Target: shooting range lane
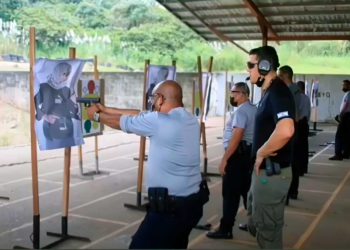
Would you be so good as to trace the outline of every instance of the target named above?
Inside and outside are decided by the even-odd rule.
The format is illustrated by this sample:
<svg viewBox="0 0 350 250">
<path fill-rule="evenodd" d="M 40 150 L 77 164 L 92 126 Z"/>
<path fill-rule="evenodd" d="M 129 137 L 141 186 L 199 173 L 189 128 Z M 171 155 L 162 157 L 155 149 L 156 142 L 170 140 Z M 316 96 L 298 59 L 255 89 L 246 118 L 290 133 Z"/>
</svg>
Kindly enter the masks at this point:
<svg viewBox="0 0 350 250">
<path fill-rule="evenodd" d="M 118 131 L 113 131 L 100 136 L 100 164 L 101 170 L 108 170 L 110 175 L 96 176 L 93 181 L 71 177 L 71 192 L 69 212 L 69 229 L 72 234 L 77 234 L 91 238 L 91 243 L 72 240 L 68 240 L 57 247 L 62 249 L 81 248 L 103 249 L 108 248 L 126 248 L 131 236 L 135 231 L 144 216 L 143 212 L 125 208 L 122 204 L 135 201 L 138 163 L 132 159 L 138 155 L 139 137 L 122 133 Z M 334 137 L 334 126 L 332 131 L 325 130 L 310 138 L 310 150 L 317 152 L 311 159 L 309 167 L 310 173 L 300 179 L 300 197 L 298 201 L 293 200 L 286 210 L 286 222 L 284 236 L 286 247 L 303 246 L 310 248 L 323 244 L 332 245 L 326 242 L 325 230 L 328 224 L 337 221 L 337 226 L 345 230 L 344 222 L 332 217 L 335 204 L 344 206 L 339 197 L 346 197 L 344 192 L 350 190 L 342 187 L 348 182 L 349 161 L 343 161 L 338 164 L 327 160 L 333 151 L 333 145 L 319 146 L 326 141 L 332 141 Z M 31 212 L 32 204 L 30 164 L 14 164 L 0 168 L 1 193 L 10 197 L 11 201 L 0 201 L 0 242 L 1 248 L 12 248 L 15 244 L 30 245 L 29 237 L 32 231 L 32 216 Z M 63 156 L 60 149 L 59 156 L 46 159 L 39 159 L 39 172 L 38 177 L 41 214 L 41 231 L 60 230 L 59 218 L 61 214 L 62 181 L 63 177 Z M 234 227 L 234 240 L 222 241 L 216 241 L 205 238 L 205 231 L 195 230 L 191 233 L 189 246 L 193 249 L 216 248 L 246 248 L 257 249 L 256 241 L 248 234 Z M 216 139 L 222 134 L 222 117 L 217 118 L 209 118 L 206 125 L 208 152 L 208 168 L 212 172 L 217 172 L 217 168 L 223 152 L 221 140 Z M 211 201 L 205 205 L 204 214 L 201 223 L 210 223 L 214 226 L 218 224 L 221 216 L 221 177 L 210 177 Z M 93 138 L 88 138 L 84 147 L 84 160 L 86 168 L 94 169 L 94 159 Z M 73 148 L 72 152 L 71 173 L 79 173 L 77 149 Z M 241 208 L 237 218 L 237 223 L 245 222 L 245 211 Z M 48 244 L 56 239 L 42 234 L 41 244 Z M 20 147 L 11 150 L 18 150 L 18 154 L 31 148 Z M 347 239 L 339 239 L 337 244 L 341 247 Z M 147 162 L 145 162 L 145 175 L 147 172 Z"/>
</svg>

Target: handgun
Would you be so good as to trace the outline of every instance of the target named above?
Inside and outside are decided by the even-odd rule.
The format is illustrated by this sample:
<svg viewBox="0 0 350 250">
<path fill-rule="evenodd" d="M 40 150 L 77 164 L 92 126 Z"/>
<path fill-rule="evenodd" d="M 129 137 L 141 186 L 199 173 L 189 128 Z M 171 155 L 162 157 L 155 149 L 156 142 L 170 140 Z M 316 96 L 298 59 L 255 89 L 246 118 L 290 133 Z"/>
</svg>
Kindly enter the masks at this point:
<svg viewBox="0 0 350 250">
<path fill-rule="evenodd" d="M 100 103 L 100 98 L 93 98 L 81 97 L 77 97 L 77 102 L 79 103 L 83 103 L 85 107 L 90 107 L 92 104 L 96 103 Z"/>
<path fill-rule="evenodd" d="M 274 173 L 274 167 L 272 161 L 268 158 L 266 158 L 265 161 L 265 170 L 266 176 L 272 176 Z"/>
<path fill-rule="evenodd" d="M 281 173 L 281 168 L 279 163 L 275 162 L 273 162 L 270 158 L 266 158 L 265 161 L 265 172 L 267 176 L 276 175 L 282 174 Z"/>
</svg>

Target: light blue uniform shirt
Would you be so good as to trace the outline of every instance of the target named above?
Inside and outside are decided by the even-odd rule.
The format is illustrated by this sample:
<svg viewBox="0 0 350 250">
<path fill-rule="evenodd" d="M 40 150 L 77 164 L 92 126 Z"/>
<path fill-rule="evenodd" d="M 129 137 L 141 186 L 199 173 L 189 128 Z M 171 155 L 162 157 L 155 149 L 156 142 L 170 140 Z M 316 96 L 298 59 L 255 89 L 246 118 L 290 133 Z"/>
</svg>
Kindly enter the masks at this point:
<svg viewBox="0 0 350 250">
<path fill-rule="evenodd" d="M 252 105 L 249 101 L 240 105 L 230 117 L 226 125 L 226 127 L 224 132 L 223 141 L 225 151 L 228 147 L 233 136 L 233 128 L 240 128 L 244 129 L 244 134 L 242 140 L 246 141 L 248 143 L 252 143 L 253 137 L 254 128 L 255 120 L 255 115 L 257 110 L 256 106 Z"/>
<path fill-rule="evenodd" d="M 198 192 L 201 180 L 200 167 L 200 127 L 197 118 L 181 107 L 172 110 L 167 114 L 156 112 L 146 112 L 134 117 L 123 115 L 120 120 L 120 124 L 121 130 L 128 133 L 132 133 L 150 138 L 150 145 L 147 168 L 147 187 L 167 187 L 170 195 L 185 196 Z"/>
</svg>

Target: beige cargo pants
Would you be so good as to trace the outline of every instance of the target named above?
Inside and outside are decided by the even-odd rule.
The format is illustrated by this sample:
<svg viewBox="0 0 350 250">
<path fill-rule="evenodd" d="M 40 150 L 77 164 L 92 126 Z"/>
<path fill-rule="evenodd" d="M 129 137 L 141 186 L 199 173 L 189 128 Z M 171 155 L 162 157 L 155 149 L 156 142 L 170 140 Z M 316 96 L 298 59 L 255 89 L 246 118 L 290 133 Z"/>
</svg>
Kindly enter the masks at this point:
<svg viewBox="0 0 350 250">
<path fill-rule="evenodd" d="M 253 171 L 251 186 L 248 196 L 248 229 L 253 236 L 256 236 L 259 247 L 263 249 L 283 249 L 283 241 L 282 237 L 284 221 L 284 213 L 285 203 L 291 180 L 291 167 L 283 168 L 280 175 L 266 176 L 265 171 L 261 169 L 259 177 Z"/>
</svg>

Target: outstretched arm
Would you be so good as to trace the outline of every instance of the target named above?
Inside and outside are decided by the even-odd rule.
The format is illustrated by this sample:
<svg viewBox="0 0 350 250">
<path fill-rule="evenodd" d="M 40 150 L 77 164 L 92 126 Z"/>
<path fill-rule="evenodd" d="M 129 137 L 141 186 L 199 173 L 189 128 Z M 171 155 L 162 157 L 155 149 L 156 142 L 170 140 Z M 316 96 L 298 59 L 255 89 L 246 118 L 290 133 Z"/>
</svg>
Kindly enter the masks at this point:
<svg viewBox="0 0 350 250">
<path fill-rule="evenodd" d="M 103 112 L 104 114 L 117 115 L 138 115 L 140 112 L 140 110 L 134 109 L 121 109 L 109 107 L 105 107 L 105 106 L 99 103 L 95 105 L 98 109 L 99 111 L 97 112 Z"/>
<path fill-rule="evenodd" d="M 99 113 L 100 117 L 100 122 L 112 128 L 119 129 L 120 131 L 120 117 L 123 115 L 130 115 L 134 116 L 138 114 L 139 114 L 140 110 L 134 109 L 122 109 L 106 107 L 101 104 L 95 104 L 97 105 L 93 105 L 87 109 L 87 111 L 89 119 L 94 120 L 94 116 L 95 112 Z"/>
</svg>

